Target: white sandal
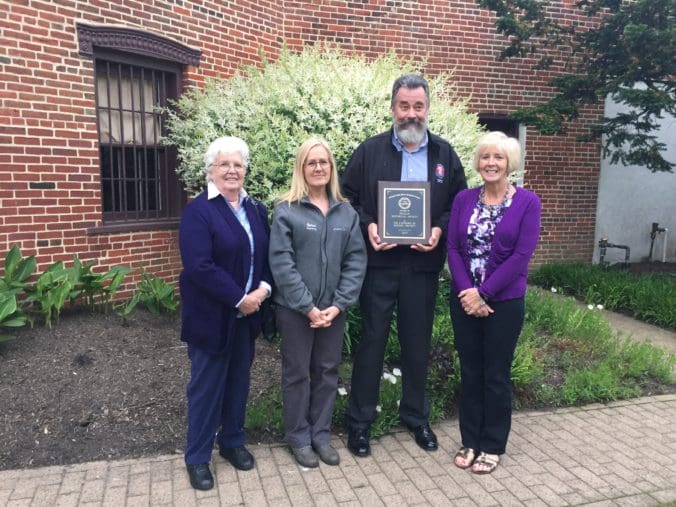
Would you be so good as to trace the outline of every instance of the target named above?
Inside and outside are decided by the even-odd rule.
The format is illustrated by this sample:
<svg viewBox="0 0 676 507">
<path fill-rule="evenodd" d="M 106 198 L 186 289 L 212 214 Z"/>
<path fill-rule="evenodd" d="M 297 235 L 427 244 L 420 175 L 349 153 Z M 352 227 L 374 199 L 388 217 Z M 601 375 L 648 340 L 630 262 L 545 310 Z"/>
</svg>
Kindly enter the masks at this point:
<svg viewBox="0 0 676 507">
<path fill-rule="evenodd" d="M 481 452 L 477 458 L 474 462 L 472 466 L 472 472 L 476 474 L 489 474 L 493 472 L 497 467 L 499 463 L 500 459 L 499 455 L 495 454 L 489 454 Z"/>
<path fill-rule="evenodd" d="M 474 463 L 476 456 L 476 451 L 471 448 L 461 447 L 455 455 L 454 459 L 454 463 L 458 468 L 465 469 L 469 468 Z M 463 459 L 466 464 L 462 465 L 458 463 L 458 459 Z"/>
</svg>

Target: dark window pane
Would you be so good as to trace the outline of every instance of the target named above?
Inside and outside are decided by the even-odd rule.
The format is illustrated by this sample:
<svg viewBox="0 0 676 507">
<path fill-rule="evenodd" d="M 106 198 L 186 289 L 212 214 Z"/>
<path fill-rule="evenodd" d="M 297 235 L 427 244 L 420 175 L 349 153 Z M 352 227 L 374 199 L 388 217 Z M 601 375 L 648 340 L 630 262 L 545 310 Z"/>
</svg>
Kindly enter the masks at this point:
<svg viewBox="0 0 676 507">
<path fill-rule="evenodd" d="M 507 135 L 518 139 L 519 135 L 519 126 L 518 122 L 503 117 L 499 117 L 484 115 L 479 115 L 479 124 L 483 125 L 490 131 L 502 131 Z"/>
<path fill-rule="evenodd" d="M 167 99 L 178 99 L 179 67 L 170 70 L 165 62 L 160 63 L 135 57 L 123 57 L 114 54 L 110 59 L 96 58 L 96 93 L 101 165 L 101 183 L 104 217 L 105 223 L 175 218 L 179 216 L 185 196 L 175 171 L 176 163 L 175 149 L 159 145 L 166 118 L 156 112 L 156 107 L 167 107 Z"/>
</svg>

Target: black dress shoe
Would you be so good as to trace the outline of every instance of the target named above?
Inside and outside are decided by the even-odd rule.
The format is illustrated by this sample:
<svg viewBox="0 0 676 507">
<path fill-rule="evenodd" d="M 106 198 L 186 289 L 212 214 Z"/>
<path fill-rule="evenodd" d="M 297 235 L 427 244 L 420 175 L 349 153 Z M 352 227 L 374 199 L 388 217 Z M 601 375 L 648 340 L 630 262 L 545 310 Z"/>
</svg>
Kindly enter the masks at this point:
<svg viewBox="0 0 676 507">
<path fill-rule="evenodd" d="M 368 429 L 349 428 L 348 433 L 348 443 L 347 447 L 352 454 L 358 457 L 364 457 L 370 455 L 370 449 Z"/>
<path fill-rule="evenodd" d="M 214 480 L 209 468 L 209 464 L 187 464 L 186 466 L 191 485 L 194 489 L 203 490 L 208 490 L 213 488 L 214 484 Z"/>
<path fill-rule="evenodd" d="M 236 468 L 244 471 L 252 469 L 254 465 L 254 457 L 244 446 L 229 448 L 219 448 L 219 454 Z"/>
<path fill-rule="evenodd" d="M 434 451 L 438 449 L 438 445 L 436 436 L 429 426 L 426 422 L 425 424 L 415 427 L 409 427 L 409 430 L 414 434 L 415 440 L 419 447 L 427 451 Z"/>
</svg>

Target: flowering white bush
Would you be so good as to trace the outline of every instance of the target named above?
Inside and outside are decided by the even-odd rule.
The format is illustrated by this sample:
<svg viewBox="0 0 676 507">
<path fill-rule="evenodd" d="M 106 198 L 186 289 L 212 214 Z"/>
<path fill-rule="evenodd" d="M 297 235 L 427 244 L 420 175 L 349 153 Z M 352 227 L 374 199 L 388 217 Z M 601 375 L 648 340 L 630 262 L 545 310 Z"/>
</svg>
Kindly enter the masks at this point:
<svg viewBox="0 0 676 507">
<path fill-rule="evenodd" d="M 203 88 L 190 91 L 177 101 L 175 109 L 168 112 L 170 133 L 164 142 L 178 146 L 179 163 L 178 172 L 189 193 L 196 194 L 206 186 L 202 157 L 209 143 L 221 135 L 241 136 L 249 145 L 251 154 L 246 186 L 248 192 L 268 203 L 289 185 L 296 149 L 312 133 L 325 138 L 333 149 L 339 171 L 343 169 L 354 149 L 367 138 L 391 127 L 390 97 L 393 81 L 402 74 L 421 71 L 411 63 L 402 63 L 393 53 L 370 62 L 359 56 L 347 56 L 334 49 L 312 47 L 297 54 L 284 50 L 275 63 L 263 61 L 260 68 L 247 67 L 229 80 L 210 80 Z M 476 116 L 467 111 L 467 98 L 456 98 L 452 85 L 452 74 L 446 73 L 428 79 L 430 86 L 430 130 L 451 142 L 464 164 L 468 178 L 477 185 L 477 176 L 471 168 L 471 153 L 482 131 Z"/>
</svg>

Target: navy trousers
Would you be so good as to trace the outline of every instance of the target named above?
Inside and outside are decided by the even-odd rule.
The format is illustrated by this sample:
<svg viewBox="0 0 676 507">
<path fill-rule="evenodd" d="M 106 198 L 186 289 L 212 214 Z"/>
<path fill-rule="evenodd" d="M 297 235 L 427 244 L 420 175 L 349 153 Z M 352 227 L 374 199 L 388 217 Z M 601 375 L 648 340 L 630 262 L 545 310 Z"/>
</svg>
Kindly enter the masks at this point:
<svg viewBox="0 0 676 507">
<path fill-rule="evenodd" d="M 524 299 L 520 298 L 499 302 L 488 302 L 494 313 L 487 317 L 473 317 L 465 313 L 457 297 L 451 296 L 450 310 L 455 337 L 455 346 L 459 355 L 461 371 L 461 388 L 459 408 L 459 425 L 463 446 L 491 454 L 504 454 L 511 426 L 512 396 L 511 368 L 514 352 L 524 322 Z"/>
<path fill-rule="evenodd" d="M 426 385 L 432 329 L 439 273 L 413 271 L 408 265 L 397 268 L 368 268 L 362 288 L 360 298 L 363 332 L 354 358 L 351 384 L 350 403 L 347 416 L 348 425 L 354 428 L 367 429 L 375 417 L 379 396 L 380 381 L 383 371 L 384 354 L 390 330 L 390 324 L 395 304 L 397 309 L 397 322 L 398 336 L 401 349 L 402 395 L 399 409 L 401 422 L 413 428 L 428 422 L 429 404 L 425 389 Z"/>
<path fill-rule="evenodd" d="M 236 323 L 231 350 L 225 355 L 212 355 L 197 347 L 188 344 L 188 354 L 191 361 L 191 378 L 187 387 L 188 419 L 187 443 L 184 455 L 185 464 L 198 464 L 210 462 L 215 436 L 218 435 L 218 444 L 220 448 L 229 448 L 244 445 L 245 441 L 244 425 L 250 378 L 250 370 L 254 355 L 255 343 L 249 332 L 249 323 L 247 318 L 239 318 Z"/>
</svg>

